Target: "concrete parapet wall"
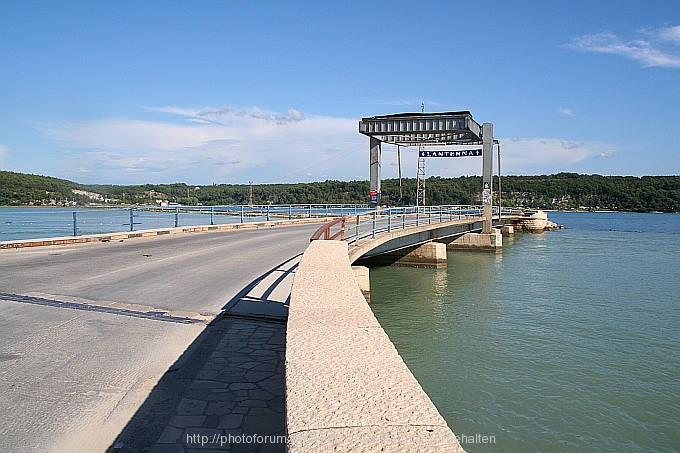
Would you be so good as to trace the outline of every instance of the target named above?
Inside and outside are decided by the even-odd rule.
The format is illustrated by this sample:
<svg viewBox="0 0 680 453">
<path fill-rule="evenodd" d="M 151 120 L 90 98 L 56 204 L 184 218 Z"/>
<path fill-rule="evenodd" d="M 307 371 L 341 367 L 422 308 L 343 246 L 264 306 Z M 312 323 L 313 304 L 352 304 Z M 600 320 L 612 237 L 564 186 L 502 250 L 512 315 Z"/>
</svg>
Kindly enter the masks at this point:
<svg viewBox="0 0 680 453">
<path fill-rule="evenodd" d="M 10 249 L 54 245 L 68 245 L 84 243 L 119 241 L 128 239 L 198 232 L 220 231 L 238 229 L 242 229 L 265 228 L 277 226 L 327 222 L 328 218 L 321 217 L 319 218 L 274 221 L 241 223 L 212 225 L 190 226 L 143 230 L 128 232 L 121 232 L 76 236 L 69 236 L 53 238 L 31 239 L 4 241 L 0 241 L 0 249 Z"/>
<path fill-rule="evenodd" d="M 286 417 L 290 452 L 367 451 L 400 452 L 460 452 L 464 451 L 442 417 L 406 366 L 373 314 L 357 286 L 348 256 L 347 244 L 339 241 L 316 241 L 311 243 L 301 260 L 295 276 L 291 295 L 286 343 Z"/>
</svg>

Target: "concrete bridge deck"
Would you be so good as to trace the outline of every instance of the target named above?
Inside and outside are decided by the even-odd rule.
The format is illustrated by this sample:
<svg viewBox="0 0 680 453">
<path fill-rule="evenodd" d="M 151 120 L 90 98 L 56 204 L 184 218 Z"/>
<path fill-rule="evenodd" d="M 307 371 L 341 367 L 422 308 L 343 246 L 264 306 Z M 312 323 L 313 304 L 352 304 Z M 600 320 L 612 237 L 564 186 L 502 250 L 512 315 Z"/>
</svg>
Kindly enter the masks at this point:
<svg viewBox="0 0 680 453">
<path fill-rule="evenodd" d="M 0 251 L 0 299 L 2 331 L 0 338 L 0 397 L 8 415 L 0 423 L 1 451 L 15 451 L 18 444 L 25 451 L 104 451 L 108 446 L 123 442 L 116 451 L 190 451 L 207 436 L 220 451 L 249 447 L 225 444 L 219 435 L 259 434 L 275 437 L 285 433 L 283 383 L 286 325 L 288 301 L 296 259 L 270 271 L 269 264 L 298 255 L 307 248 L 308 238 L 319 225 L 272 229 L 268 224 L 265 229 L 190 235 L 143 235 L 144 241 L 122 239 L 94 244 L 67 245 Z M 385 400 L 394 413 L 381 412 L 380 404 L 373 404 L 373 415 L 357 417 L 359 429 L 350 432 L 356 446 L 373 444 L 364 436 L 391 433 L 379 443 L 382 447 L 399 446 L 415 452 L 420 437 L 411 435 L 422 428 L 439 434 L 429 437 L 434 449 L 419 451 L 458 451 L 448 428 L 415 381 L 376 321 L 358 329 L 368 328 L 380 351 L 388 351 L 390 366 L 399 380 L 401 403 L 389 403 L 391 383 L 372 401 Z M 288 432 L 299 434 L 291 445 L 316 445 L 320 451 L 345 437 L 339 430 L 314 439 L 311 431 L 289 423 Z M 334 286 L 354 309 L 370 312 L 355 284 L 339 284 Z M 346 247 L 344 259 L 334 261 L 341 273 L 351 272 Z M 187 323 L 157 320 L 158 313 L 193 320 Z M 423 425 L 398 411 L 414 407 Z M 340 392 L 335 394 L 340 402 L 357 394 Z M 303 338 L 303 328 L 296 322 L 294 338 Z M 322 266 L 317 268 L 333 278 L 335 270 Z M 270 445 L 266 451 L 283 451 L 283 444 Z M 444 227 L 422 225 L 420 233 Z M 307 293 L 301 279 L 297 294 Z M 357 416 L 346 410 L 337 417 Z M 404 432 L 396 419 L 411 427 Z M 361 249 L 371 249 L 369 241 L 363 241 Z M 351 358 L 352 348 L 342 350 Z"/>
</svg>

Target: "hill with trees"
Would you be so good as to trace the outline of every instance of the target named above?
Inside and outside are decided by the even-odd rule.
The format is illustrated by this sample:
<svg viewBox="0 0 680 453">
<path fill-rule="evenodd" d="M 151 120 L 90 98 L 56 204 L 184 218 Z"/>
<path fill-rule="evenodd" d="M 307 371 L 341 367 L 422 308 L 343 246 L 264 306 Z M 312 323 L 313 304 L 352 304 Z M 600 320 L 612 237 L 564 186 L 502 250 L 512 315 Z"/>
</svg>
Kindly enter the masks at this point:
<svg viewBox="0 0 680 453">
<path fill-rule="evenodd" d="M 503 176 L 502 181 L 502 205 L 510 207 L 520 206 L 533 208 L 569 210 L 577 209 L 613 210 L 643 212 L 680 212 L 680 176 L 616 176 L 582 175 L 574 173 L 560 173 L 553 175 L 529 176 Z M 182 183 L 131 185 L 88 185 L 51 177 L 0 171 L 0 206 L 38 205 L 116 205 L 155 204 L 165 201 L 187 205 L 216 205 L 249 204 L 250 185 L 218 184 L 207 186 L 193 186 Z M 252 204 L 288 204 L 301 203 L 338 204 L 366 203 L 368 199 L 369 181 L 329 181 L 308 183 L 252 185 Z M 456 178 L 429 177 L 426 182 L 427 203 L 432 205 L 447 204 L 480 204 L 482 180 L 480 176 L 464 176 Z M 382 180 L 382 203 L 392 206 L 415 205 L 416 179 L 403 179 L 401 198 L 398 179 Z"/>
</svg>

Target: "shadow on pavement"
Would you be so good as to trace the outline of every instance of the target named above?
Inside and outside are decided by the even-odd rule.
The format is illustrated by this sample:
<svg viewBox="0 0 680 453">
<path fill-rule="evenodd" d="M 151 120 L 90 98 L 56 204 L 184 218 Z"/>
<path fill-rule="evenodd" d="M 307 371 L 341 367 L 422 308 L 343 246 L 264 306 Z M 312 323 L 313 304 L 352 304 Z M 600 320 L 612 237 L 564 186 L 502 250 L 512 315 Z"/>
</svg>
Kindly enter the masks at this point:
<svg viewBox="0 0 680 453">
<path fill-rule="evenodd" d="M 138 452 L 167 453 L 200 451 L 241 452 L 285 452 L 285 345 L 287 313 L 293 276 L 301 255 L 297 255 L 256 279 L 226 304 L 221 314 L 213 320 L 185 352 L 162 377 L 138 411 L 107 451 L 124 453 Z"/>
</svg>

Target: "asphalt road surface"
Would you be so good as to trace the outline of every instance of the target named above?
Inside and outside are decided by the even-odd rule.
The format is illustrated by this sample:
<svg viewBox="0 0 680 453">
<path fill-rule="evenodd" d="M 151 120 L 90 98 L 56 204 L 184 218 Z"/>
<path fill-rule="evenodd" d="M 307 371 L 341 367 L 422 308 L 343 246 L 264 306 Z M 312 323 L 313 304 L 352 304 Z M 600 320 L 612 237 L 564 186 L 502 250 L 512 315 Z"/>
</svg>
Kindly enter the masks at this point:
<svg viewBox="0 0 680 453">
<path fill-rule="evenodd" d="M 43 247 L 0 251 L 0 452 L 93 452 L 105 450 L 143 402 L 158 380 L 202 331 L 208 321 L 248 284 L 277 265 L 304 251 L 318 225 L 301 225 L 135 239 L 118 242 Z M 176 322 L 180 318 L 192 322 Z"/>
</svg>

